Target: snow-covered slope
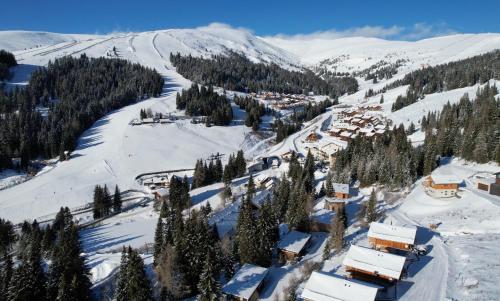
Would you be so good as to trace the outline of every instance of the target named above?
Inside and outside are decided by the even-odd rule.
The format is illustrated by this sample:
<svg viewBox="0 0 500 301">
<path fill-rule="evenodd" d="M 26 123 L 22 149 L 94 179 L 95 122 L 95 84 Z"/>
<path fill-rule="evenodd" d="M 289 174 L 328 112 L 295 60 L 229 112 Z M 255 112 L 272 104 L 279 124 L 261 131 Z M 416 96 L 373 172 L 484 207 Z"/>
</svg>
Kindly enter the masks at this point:
<svg viewBox="0 0 500 301">
<path fill-rule="evenodd" d="M 500 34 L 461 34 L 432 38 L 413 42 L 403 41 L 392 41 L 375 38 L 354 37 L 334 39 L 291 39 L 275 37 L 262 38 L 271 44 L 286 50 L 298 56 L 303 64 L 311 66 L 317 65 L 322 61 L 329 59 L 335 61 L 329 68 L 341 72 L 351 72 L 365 69 L 382 60 L 389 62 L 394 62 L 399 59 L 406 59 L 410 61 L 408 65 L 409 69 L 420 68 L 422 64 L 434 65 L 465 58 L 500 48 Z"/>
</svg>

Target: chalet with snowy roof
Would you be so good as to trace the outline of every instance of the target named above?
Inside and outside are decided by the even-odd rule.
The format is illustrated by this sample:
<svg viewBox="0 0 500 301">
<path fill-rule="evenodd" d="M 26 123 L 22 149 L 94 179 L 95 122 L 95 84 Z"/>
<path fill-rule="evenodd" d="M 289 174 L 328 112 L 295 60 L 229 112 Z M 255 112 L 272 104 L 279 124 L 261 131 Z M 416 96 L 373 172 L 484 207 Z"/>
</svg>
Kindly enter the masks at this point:
<svg viewBox="0 0 500 301">
<path fill-rule="evenodd" d="M 338 211 L 344 209 L 346 205 L 346 200 L 342 198 L 330 197 L 325 197 L 325 201 L 324 208 L 328 210 L 334 211 Z"/>
<path fill-rule="evenodd" d="M 341 140 L 346 141 L 347 141 L 347 142 L 351 140 L 353 135 L 352 133 L 345 131 L 347 132 L 342 132 L 339 137 Z"/>
<path fill-rule="evenodd" d="M 294 153 L 294 151 L 290 150 L 280 155 L 281 158 L 286 161 L 290 161 Z"/>
<path fill-rule="evenodd" d="M 146 179 L 143 181 L 143 185 L 146 186 L 150 189 L 157 189 L 162 187 L 167 188 L 169 188 L 170 182 L 168 176 L 157 176 L 150 178 Z"/>
<path fill-rule="evenodd" d="M 353 280 L 344 279 L 336 275 L 328 275 L 318 272 L 313 272 L 307 282 L 302 292 L 301 297 L 306 301 L 372 301 L 376 298 L 378 290 L 377 286 L 364 282 Z"/>
<path fill-rule="evenodd" d="M 162 188 L 157 189 L 153 194 L 154 194 L 155 200 L 160 201 L 166 201 L 167 197 L 169 193 L 168 189 L 162 187 Z"/>
<path fill-rule="evenodd" d="M 417 227 L 404 227 L 381 223 L 373 222 L 370 224 L 370 228 L 368 232 L 368 240 L 372 247 L 378 250 L 388 250 L 395 249 L 408 251 L 414 246 L 415 242 Z"/>
<path fill-rule="evenodd" d="M 335 137 L 339 137 L 339 136 L 342 131 L 342 129 L 338 128 L 333 128 L 328 132 L 330 136 Z"/>
<path fill-rule="evenodd" d="M 262 286 L 269 269 L 247 263 L 242 266 L 229 282 L 222 287 L 222 291 L 223 295 L 229 298 L 233 298 L 234 300 L 247 301 L 253 301 L 258 300 L 259 296 L 259 292 Z"/>
<path fill-rule="evenodd" d="M 493 177 L 479 177 L 479 175 L 476 179 L 478 189 L 481 190 L 488 192 L 488 193 L 493 195 L 500 196 L 500 172 L 498 172 L 493 174 Z"/>
<path fill-rule="evenodd" d="M 320 136 L 316 133 L 312 132 L 314 133 L 310 133 L 306 138 L 305 141 L 310 143 L 315 142 L 317 142 L 320 138 Z"/>
<path fill-rule="evenodd" d="M 343 265 L 352 278 L 364 281 L 367 281 L 378 284 L 384 284 L 391 283 L 400 279 L 402 275 L 404 267 L 406 261 L 406 257 L 392 254 L 358 246 L 352 245 L 350 248 L 343 261 Z"/>
<path fill-rule="evenodd" d="M 142 124 L 151 124 L 155 123 L 155 120 L 152 118 L 145 118 L 143 119 L 142 120 Z"/>
<path fill-rule="evenodd" d="M 455 197 L 459 186 L 462 182 L 462 180 L 457 178 L 458 177 L 451 176 L 435 175 L 431 175 L 426 178 L 423 183 L 424 189 L 430 196 L 438 198 Z"/>
<path fill-rule="evenodd" d="M 322 161 L 329 162 L 330 166 L 333 166 L 335 162 L 336 158 L 336 154 L 341 150 L 347 147 L 347 143 L 339 141 L 337 142 L 329 142 L 324 144 L 320 146 L 319 151 L 319 159 Z"/>
<path fill-rule="evenodd" d="M 357 133 L 359 130 L 360 129 L 359 126 L 353 125 L 351 125 L 347 127 L 346 130 L 347 131 L 353 134 Z"/>
<path fill-rule="evenodd" d="M 335 192 L 335 197 L 341 199 L 346 199 L 350 197 L 351 196 L 350 194 L 349 185 L 347 184 L 337 183 L 333 183 L 333 187 Z"/>
<path fill-rule="evenodd" d="M 310 234 L 292 230 L 281 239 L 278 244 L 277 248 L 279 252 L 279 257 L 281 262 L 290 261 L 294 261 L 303 255 L 309 243 L 311 238 Z"/>
</svg>

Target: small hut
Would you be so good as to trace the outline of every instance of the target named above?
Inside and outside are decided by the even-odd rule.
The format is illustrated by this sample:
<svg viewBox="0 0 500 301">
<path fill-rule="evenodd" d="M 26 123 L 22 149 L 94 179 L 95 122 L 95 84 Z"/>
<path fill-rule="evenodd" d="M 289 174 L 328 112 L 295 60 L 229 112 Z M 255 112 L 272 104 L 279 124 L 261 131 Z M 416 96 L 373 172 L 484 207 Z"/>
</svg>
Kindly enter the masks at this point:
<svg viewBox="0 0 500 301">
<path fill-rule="evenodd" d="M 309 234 L 293 230 L 292 230 L 281 239 L 277 246 L 279 253 L 280 261 L 284 262 L 289 261 L 296 261 L 299 257 L 303 255 L 308 244 L 312 236 Z"/>
</svg>

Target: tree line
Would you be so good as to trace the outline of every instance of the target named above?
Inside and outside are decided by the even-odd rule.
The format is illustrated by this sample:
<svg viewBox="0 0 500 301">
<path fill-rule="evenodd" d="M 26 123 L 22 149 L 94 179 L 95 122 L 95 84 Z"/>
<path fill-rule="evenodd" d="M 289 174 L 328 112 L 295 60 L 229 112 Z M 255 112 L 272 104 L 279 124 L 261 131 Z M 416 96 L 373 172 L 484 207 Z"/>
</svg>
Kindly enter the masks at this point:
<svg viewBox="0 0 500 301">
<path fill-rule="evenodd" d="M 324 80 L 308 69 L 303 72 L 286 70 L 274 63 L 267 64 L 261 63 L 253 63 L 243 55 L 235 52 L 230 52 L 225 55 L 216 55 L 211 58 L 196 57 L 190 56 L 181 56 L 180 53 L 170 55 L 170 60 L 175 67 L 178 73 L 191 80 L 206 85 L 215 85 L 231 91 L 249 92 L 270 91 L 283 93 L 304 94 L 311 92 L 322 95 L 327 95 L 334 97 L 350 92 L 355 92 L 357 89 L 357 83 L 355 79 L 345 83 L 343 78 L 332 77 L 328 81 Z"/>
<path fill-rule="evenodd" d="M 190 116 L 207 116 L 207 124 L 224 125 L 228 125 L 233 118 L 232 108 L 230 102 L 225 95 L 220 95 L 214 91 L 211 85 L 207 88 L 204 86 L 199 87 L 197 83 L 193 83 L 191 87 L 187 90 L 183 89 L 181 93 L 177 93 L 176 100 L 176 108 L 182 110 L 186 110 L 186 114 Z"/>
<path fill-rule="evenodd" d="M 84 301 L 92 299 L 90 275 L 88 268 L 85 264 L 85 258 L 81 256 L 82 251 L 79 240 L 79 234 L 68 207 L 60 209 L 52 224 L 43 227 L 38 224 L 36 220 L 31 223 L 23 222 L 19 235 L 13 234 L 9 229 L 9 247 L 2 251 L 0 265 L 0 300 L 16 301 L 21 300 L 80 300 Z M 12 252 L 12 247 L 15 243 L 16 252 Z M 14 265 L 14 255 L 16 260 Z"/>
<path fill-rule="evenodd" d="M 109 216 L 112 213 L 117 213 L 121 212 L 122 206 L 122 200 L 120 190 L 116 184 L 113 196 L 111 196 L 109 190 L 105 184 L 103 188 L 99 185 L 96 185 L 94 189 L 93 200 L 93 218 L 97 219 Z"/>
<path fill-rule="evenodd" d="M 0 49 L 0 80 L 2 80 L 9 79 L 11 75 L 9 69 L 17 65 L 17 62 L 14 55 L 6 50 Z"/>
<path fill-rule="evenodd" d="M 21 167 L 27 167 L 30 160 L 37 157 L 50 158 L 63 155 L 64 151 L 74 149 L 79 136 L 96 121 L 111 111 L 122 107 L 149 96 L 157 96 L 161 93 L 163 86 L 163 78 L 154 70 L 121 59 L 89 58 L 83 55 L 78 58 L 68 57 L 59 58 L 49 63 L 46 68 L 41 68 L 33 72 L 26 88 L 16 90 L 11 93 L 0 92 L 0 160 L 0 168 L 10 167 L 10 158 L 21 157 Z M 41 107 L 48 109 L 48 114 L 43 116 L 40 112 Z"/>
<path fill-rule="evenodd" d="M 500 118 L 500 100 L 494 97 L 498 94 L 498 89 L 494 86 L 487 85 L 483 88 L 478 90 L 474 101 L 470 100 L 467 94 L 462 97 L 459 102 L 452 105 L 448 102 L 440 112 L 430 112 L 421 119 L 421 129 L 426 132 L 425 140 L 426 150 L 430 156 L 459 156 L 467 160 L 482 163 L 486 163 L 492 161 L 500 163 Z"/>
<path fill-rule="evenodd" d="M 254 131 L 258 131 L 261 121 L 261 117 L 270 112 L 270 110 L 266 108 L 263 104 L 259 104 L 259 102 L 253 98 L 249 96 L 241 97 L 235 96 L 234 99 L 235 104 L 239 106 L 239 108 L 246 111 L 246 115 L 245 124 L 247 127 L 251 127 Z"/>
</svg>

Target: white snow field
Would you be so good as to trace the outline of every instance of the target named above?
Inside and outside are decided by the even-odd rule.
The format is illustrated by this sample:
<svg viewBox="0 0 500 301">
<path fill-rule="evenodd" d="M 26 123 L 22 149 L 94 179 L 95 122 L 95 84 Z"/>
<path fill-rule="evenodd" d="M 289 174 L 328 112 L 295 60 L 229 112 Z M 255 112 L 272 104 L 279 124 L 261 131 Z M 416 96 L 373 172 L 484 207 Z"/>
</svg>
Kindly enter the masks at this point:
<svg viewBox="0 0 500 301">
<path fill-rule="evenodd" d="M 91 201 L 95 184 L 119 185 L 122 190 L 140 188 L 134 178 L 141 173 L 176 169 L 193 168 L 196 159 L 205 158 L 214 153 L 229 154 L 243 148 L 248 160 L 265 155 L 278 155 L 290 150 L 306 153 L 304 139 L 309 134 L 330 125 L 333 108 L 305 124 L 304 128 L 276 145 L 270 145 L 270 139 L 263 139 L 252 134 L 250 129 L 242 125 L 224 127 L 197 125 L 185 120 L 170 124 L 131 126 L 130 122 L 139 116 L 139 110 L 151 108 L 155 112 L 182 114 L 175 109 L 175 93 L 192 84 L 176 72 L 169 60 L 170 52 L 208 57 L 231 50 L 241 52 L 254 62 L 275 62 L 286 68 L 316 67 L 327 58 L 331 63 L 322 65 L 331 70 L 352 72 L 370 67 L 380 61 L 394 62 L 400 59 L 406 60 L 394 77 L 374 84 L 359 77 L 360 89 L 357 93 L 340 97 L 341 104 L 378 103 L 380 95 L 364 99 L 368 89 L 378 90 L 407 73 L 426 65 L 433 65 L 464 58 L 500 48 L 500 34 L 453 35 L 412 42 L 392 41 L 370 38 L 346 38 L 331 40 L 302 40 L 279 38 L 257 37 L 247 30 L 231 28 L 220 23 L 193 29 L 174 29 L 137 33 L 123 33 L 104 35 L 73 35 L 37 32 L 0 31 L 0 47 L 13 51 L 20 65 L 14 69 L 14 78 L 7 85 L 25 85 L 32 71 L 54 59 L 66 55 L 98 57 L 119 57 L 154 68 L 165 77 L 166 85 L 161 97 L 148 99 L 112 112 L 99 120 L 79 138 L 77 149 L 73 152 L 71 160 L 57 163 L 24 183 L 24 176 L 7 171 L 0 175 L 0 215 L 16 223 L 24 220 L 50 216 L 56 213 L 60 206 L 79 207 Z M 436 235 L 427 230 L 417 236 L 417 242 L 428 246 L 429 252 L 424 259 L 410 267 L 408 277 L 398 287 L 398 300 L 493 300 L 499 297 L 497 251 L 500 246 L 500 198 L 484 194 L 473 187 L 471 177 L 477 172 L 499 171 L 498 167 L 490 165 L 470 165 L 455 160 L 435 170 L 435 174 L 454 174 L 465 179 L 460 198 L 437 200 L 426 195 L 418 181 L 410 193 L 387 212 L 386 222 L 393 221 L 401 225 L 419 226 L 419 230 L 437 223 Z M 105 282 L 116 272 L 120 258 L 119 250 L 124 244 L 139 248 L 152 243 L 157 217 L 150 202 L 147 207 L 138 207 L 108 219 L 95 227 L 82 231 L 82 241 L 95 287 Z M 406 86 L 384 92 L 384 114 L 396 124 L 417 122 L 430 111 L 438 110 L 448 102 L 455 103 L 466 92 L 473 99 L 477 86 L 427 95 L 423 100 L 392 113 L 391 106 L 398 95 L 406 93 Z M 309 252 L 300 263 L 270 268 L 268 278 L 260 299 L 274 300 L 307 262 L 320 262 L 327 233 L 313 233 Z M 191 192 L 194 209 L 209 203 L 217 211 L 212 220 L 224 221 L 223 226 L 232 227 L 237 216 L 238 202 L 221 209 L 224 204 L 218 194 L 222 187 L 221 182 Z M 351 224 L 346 234 L 350 243 L 367 246 L 366 231 Z M 339 273 L 345 252 L 334 256 L 323 267 L 322 272 Z M 246 177 L 233 182 L 233 194 L 241 194 Z M 365 196 L 361 193 L 348 209 L 350 218 Z M 279 169 L 265 171 L 261 174 L 280 176 L 288 164 L 283 164 Z M 422 142 L 423 134 L 418 132 L 411 137 L 414 142 Z M 244 118 L 244 112 L 234 107 L 238 119 Z M 146 262 L 150 267 L 151 255 L 144 255 Z M 111 54 L 115 46 L 117 55 Z"/>
</svg>

